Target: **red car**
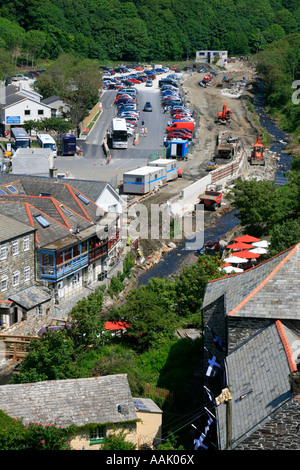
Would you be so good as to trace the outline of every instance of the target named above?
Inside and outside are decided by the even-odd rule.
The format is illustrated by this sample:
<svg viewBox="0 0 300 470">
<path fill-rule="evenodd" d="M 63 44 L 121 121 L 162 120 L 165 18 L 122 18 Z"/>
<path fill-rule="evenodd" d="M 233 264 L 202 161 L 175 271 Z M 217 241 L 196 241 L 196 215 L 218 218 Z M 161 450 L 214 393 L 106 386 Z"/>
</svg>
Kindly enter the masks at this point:
<svg viewBox="0 0 300 470">
<path fill-rule="evenodd" d="M 128 79 L 129 82 L 139 84 L 143 82 L 141 80 L 133 79 Z"/>
<path fill-rule="evenodd" d="M 176 139 L 181 138 L 179 139 L 187 140 L 191 141 L 192 139 L 192 134 L 188 133 L 189 132 L 177 131 L 173 131 L 167 134 L 167 139 Z"/>
</svg>

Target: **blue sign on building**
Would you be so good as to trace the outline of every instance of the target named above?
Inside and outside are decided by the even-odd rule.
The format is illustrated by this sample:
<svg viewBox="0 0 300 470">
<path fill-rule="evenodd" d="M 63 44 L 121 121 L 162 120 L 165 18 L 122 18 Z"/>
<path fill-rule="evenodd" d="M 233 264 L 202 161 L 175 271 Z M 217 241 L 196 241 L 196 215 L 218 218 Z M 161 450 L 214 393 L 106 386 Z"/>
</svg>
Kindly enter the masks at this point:
<svg viewBox="0 0 300 470">
<path fill-rule="evenodd" d="M 7 116 L 6 119 L 6 124 L 19 124 L 21 123 L 21 119 L 20 116 Z"/>
</svg>

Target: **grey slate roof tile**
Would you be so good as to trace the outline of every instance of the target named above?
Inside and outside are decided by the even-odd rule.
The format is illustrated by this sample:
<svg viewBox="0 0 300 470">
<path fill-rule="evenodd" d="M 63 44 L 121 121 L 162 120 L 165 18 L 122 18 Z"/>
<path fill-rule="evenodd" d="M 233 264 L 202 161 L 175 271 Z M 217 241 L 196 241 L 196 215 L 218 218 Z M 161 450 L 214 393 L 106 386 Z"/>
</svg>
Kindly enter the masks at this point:
<svg viewBox="0 0 300 470">
<path fill-rule="evenodd" d="M 232 444 L 233 448 L 271 417 L 272 413 L 276 412 L 284 403 L 292 398 L 289 380 L 290 368 L 284 346 L 280 337 L 275 322 L 266 328 L 254 335 L 247 341 L 231 352 L 227 357 L 227 381 L 232 397 L 231 403 L 232 409 Z M 216 407 L 221 449 L 226 448 L 226 405 L 222 404 Z M 297 338 L 299 343 L 300 337 L 286 327 L 284 327 L 287 338 Z M 240 399 L 240 397 L 248 391 L 252 392 Z"/>
<path fill-rule="evenodd" d="M 299 318 L 300 302 L 300 272 L 299 268 L 300 256 L 300 244 L 297 245 L 253 268 L 242 273 L 227 277 L 208 283 L 201 308 L 204 308 L 223 295 L 225 296 L 225 306 L 227 315 L 237 308 L 235 315 L 243 317 L 273 318 L 284 319 L 293 319 Z M 240 303 L 249 296 L 256 288 L 260 289 L 243 305 Z M 282 261 L 282 264 L 276 272 L 276 269 Z"/>
<path fill-rule="evenodd" d="M 26 384 L 4 385 L 0 387 L 0 409 L 13 418 L 20 418 L 26 425 L 31 421 L 40 422 L 44 425 L 55 423 L 59 426 L 66 427 L 72 424 L 79 426 L 90 423 L 104 424 L 109 423 L 124 423 L 137 419 L 137 415 L 131 394 L 126 374 L 99 377 L 39 382 Z M 118 404 L 126 404 L 125 412 L 118 412 Z"/>
</svg>

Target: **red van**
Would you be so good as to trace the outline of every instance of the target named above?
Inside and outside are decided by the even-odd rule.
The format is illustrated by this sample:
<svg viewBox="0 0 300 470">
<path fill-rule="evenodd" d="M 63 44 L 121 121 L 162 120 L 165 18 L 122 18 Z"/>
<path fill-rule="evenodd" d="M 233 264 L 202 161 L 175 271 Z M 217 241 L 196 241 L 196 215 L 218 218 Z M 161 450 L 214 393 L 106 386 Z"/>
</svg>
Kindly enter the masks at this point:
<svg viewBox="0 0 300 470">
<path fill-rule="evenodd" d="M 195 122 L 189 122 L 181 121 L 183 122 L 178 121 L 173 123 L 169 126 L 166 128 L 167 132 L 182 128 L 188 129 L 192 131 L 194 131 Z"/>
</svg>

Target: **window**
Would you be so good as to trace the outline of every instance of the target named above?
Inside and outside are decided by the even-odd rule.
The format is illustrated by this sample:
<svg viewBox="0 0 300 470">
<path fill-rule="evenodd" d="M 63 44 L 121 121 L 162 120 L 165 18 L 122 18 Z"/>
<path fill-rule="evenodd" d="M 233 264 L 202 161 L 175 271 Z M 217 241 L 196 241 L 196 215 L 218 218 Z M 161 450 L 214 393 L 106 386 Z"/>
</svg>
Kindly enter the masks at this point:
<svg viewBox="0 0 300 470">
<path fill-rule="evenodd" d="M 85 197 L 83 195 L 79 194 L 77 194 L 77 197 L 81 200 L 87 205 L 88 205 L 90 201 Z"/>
<path fill-rule="evenodd" d="M 25 236 L 27 237 L 24 237 L 23 242 L 23 249 L 24 251 L 28 251 L 29 249 L 29 236 Z"/>
<path fill-rule="evenodd" d="M 39 214 L 35 216 L 37 221 L 39 222 L 41 226 L 45 228 L 51 225 L 50 224 L 41 214 Z"/>
<path fill-rule="evenodd" d="M 30 280 L 30 267 L 28 266 L 24 268 L 24 282 L 29 282 Z"/>
<path fill-rule="evenodd" d="M 79 286 L 80 280 L 80 275 L 79 273 L 75 273 L 72 279 L 72 287 L 75 288 Z"/>
<path fill-rule="evenodd" d="M 20 277 L 20 273 L 19 271 L 15 271 L 13 274 L 13 287 L 15 287 L 19 285 Z"/>
<path fill-rule="evenodd" d="M 90 442 L 91 444 L 95 444 L 104 442 L 106 431 L 104 426 L 99 426 L 92 430 L 90 430 Z"/>
<path fill-rule="evenodd" d="M 7 257 L 7 249 L 6 244 L 2 244 L 0 247 L 0 260 L 5 260 Z"/>
<path fill-rule="evenodd" d="M 36 313 L 38 316 L 42 316 L 43 314 L 43 305 L 40 305 L 36 307 Z"/>
<path fill-rule="evenodd" d="M 141 177 L 137 177 L 136 180 L 136 182 L 141 183 L 143 181 Z"/>
<path fill-rule="evenodd" d="M 17 192 L 16 188 L 13 187 L 15 186 L 10 185 L 6 187 L 13 193 L 16 193 Z"/>
<path fill-rule="evenodd" d="M 7 290 L 8 286 L 8 277 L 6 276 L 2 276 L 1 281 L 1 292 L 2 292 L 6 290 Z"/>
<path fill-rule="evenodd" d="M 38 111 L 38 115 L 43 115 L 44 114 L 44 110 L 40 109 Z"/>
<path fill-rule="evenodd" d="M 18 240 L 16 240 L 12 242 L 12 255 L 14 256 L 18 255 L 19 251 L 18 244 Z"/>
<path fill-rule="evenodd" d="M 30 115 L 31 113 L 31 111 L 27 109 L 28 110 L 24 110 L 24 114 L 26 115 Z"/>
</svg>

